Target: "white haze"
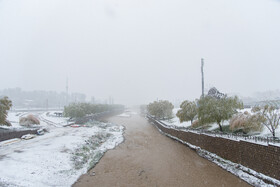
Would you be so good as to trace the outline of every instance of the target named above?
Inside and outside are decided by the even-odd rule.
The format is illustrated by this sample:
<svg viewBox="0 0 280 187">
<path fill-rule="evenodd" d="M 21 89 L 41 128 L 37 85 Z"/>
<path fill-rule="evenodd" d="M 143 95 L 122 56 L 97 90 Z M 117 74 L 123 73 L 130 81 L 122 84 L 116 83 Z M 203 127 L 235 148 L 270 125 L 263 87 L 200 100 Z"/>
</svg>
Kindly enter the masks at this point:
<svg viewBox="0 0 280 187">
<path fill-rule="evenodd" d="M 207 88 L 214 86 L 223 92 L 232 92 L 248 95 L 255 91 L 275 90 L 279 89 L 280 51 L 280 0 L 199 0 L 193 1 L 185 0 L 77 0 L 0 0 L 0 89 L 19 87 L 26 90 L 48 90 L 65 91 L 67 76 L 69 80 L 69 92 L 81 92 L 97 98 L 107 98 L 111 95 L 116 103 L 137 104 L 149 102 L 157 99 L 168 99 L 172 101 L 197 98 L 201 95 L 200 62 L 201 57 L 205 58 L 205 83 Z"/>
</svg>

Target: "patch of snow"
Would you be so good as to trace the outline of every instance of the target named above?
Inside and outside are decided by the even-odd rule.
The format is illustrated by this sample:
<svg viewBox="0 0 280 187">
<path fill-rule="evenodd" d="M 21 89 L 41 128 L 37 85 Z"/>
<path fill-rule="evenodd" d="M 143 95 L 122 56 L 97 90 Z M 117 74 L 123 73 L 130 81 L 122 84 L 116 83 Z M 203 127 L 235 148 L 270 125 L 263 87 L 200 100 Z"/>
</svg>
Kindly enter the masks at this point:
<svg viewBox="0 0 280 187">
<path fill-rule="evenodd" d="M 66 126 L 68 123 L 69 118 L 65 117 L 58 117 L 54 115 L 55 112 L 59 112 L 57 111 L 53 111 L 49 112 L 45 112 L 39 115 L 40 122 L 41 121 L 43 121 L 48 124 L 53 126 L 60 127 Z"/>
<path fill-rule="evenodd" d="M 19 138 L 14 138 L 12 139 L 11 139 L 3 141 L 0 142 L 0 147 L 6 146 L 11 144 L 16 143 L 22 140 Z"/>
<path fill-rule="evenodd" d="M 207 130 L 211 131 L 216 129 L 220 127 L 219 126 L 217 123 L 213 123 L 209 125 L 212 126 L 207 129 Z"/>
<path fill-rule="evenodd" d="M 7 120 L 11 122 L 10 123 L 13 125 L 11 126 L 1 126 L 2 128 L 9 129 L 19 129 L 24 128 L 22 129 L 27 128 L 20 125 L 19 124 L 19 119 L 22 117 L 26 116 L 28 114 L 25 112 L 19 112 L 9 111 L 8 113 Z"/>
<path fill-rule="evenodd" d="M 168 126 L 181 127 L 186 128 L 191 126 L 191 122 L 190 121 L 186 122 L 183 122 L 181 123 L 179 118 L 176 115 L 176 114 L 180 108 L 174 108 L 173 111 L 173 115 L 174 117 L 172 119 L 168 120 L 160 120 L 163 122 Z"/>
<path fill-rule="evenodd" d="M 68 127 L 60 128 L 52 128 L 50 132 L 42 136 L 37 136 L 36 138 L 24 141 L 19 141 L 15 143 L 2 145 L 0 147 L 0 168 L 6 168 L 0 170 L 0 186 L 5 183 L 5 186 L 56 186 L 71 186 L 79 177 L 81 175 L 87 172 L 90 163 L 96 163 L 108 149 L 112 149 L 123 141 L 123 127 L 111 124 L 94 122 L 94 124 L 89 124 L 85 127 L 75 128 Z M 75 169 L 75 164 L 77 160 L 73 160 L 73 156 L 78 152 L 76 151 L 84 148 L 92 138 L 99 137 L 100 133 L 106 134 L 105 138 L 101 139 L 100 144 L 95 144 L 95 149 L 91 150 L 91 154 L 83 153 L 81 154 L 92 155 L 89 157 L 82 157 L 86 161 L 77 169 Z"/>
<path fill-rule="evenodd" d="M 121 117 L 130 117 L 132 116 L 128 113 L 123 113 L 119 115 L 116 116 Z"/>
</svg>

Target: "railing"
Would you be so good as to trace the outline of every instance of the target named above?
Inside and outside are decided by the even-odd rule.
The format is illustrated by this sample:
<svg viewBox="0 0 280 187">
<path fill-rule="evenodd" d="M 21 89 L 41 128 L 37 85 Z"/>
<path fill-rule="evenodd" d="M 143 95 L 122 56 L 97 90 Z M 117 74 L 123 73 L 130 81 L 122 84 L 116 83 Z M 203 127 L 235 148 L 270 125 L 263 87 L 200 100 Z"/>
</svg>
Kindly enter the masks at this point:
<svg viewBox="0 0 280 187">
<path fill-rule="evenodd" d="M 166 128 L 170 128 L 175 129 L 181 131 L 185 131 L 208 135 L 218 137 L 226 138 L 236 140 L 243 140 L 258 143 L 276 144 L 280 144 L 280 140 L 279 138 L 271 137 L 264 137 L 260 136 L 246 135 L 230 133 L 221 132 L 205 130 L 206 129 L 195 129 L 183 127 L 174 126 L 167 125 L 163 122 L 159 120 L 158 120 L 152 116 L 147 114 L 147 118 L 154 122 L 155 122 L 161 125 Z"/>
</svg>

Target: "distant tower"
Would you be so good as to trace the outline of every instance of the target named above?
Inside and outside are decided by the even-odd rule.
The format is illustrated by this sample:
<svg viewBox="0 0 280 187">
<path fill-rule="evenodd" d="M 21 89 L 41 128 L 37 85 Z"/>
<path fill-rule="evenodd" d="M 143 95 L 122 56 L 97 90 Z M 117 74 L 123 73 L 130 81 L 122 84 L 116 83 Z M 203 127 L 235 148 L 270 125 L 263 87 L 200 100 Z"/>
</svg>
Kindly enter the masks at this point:
<svg viewBox="0 0 280 187">
<path fill-rule="evenodd" d="M 66 100 L 66 105 L 68 105 L 68 99 L 69 95 L 68 90 L 69 89 L 68 84 L 68 78 L 67 76 L 66 83 L 66 95 L 67 93 Z"/>
<path fill-rule="evenodd" d="M 204 66 L 204 60 L 202 57 L 201 62 L 201 69 L 202 83 L 202 97 L 204 97 L 204 68 L 203 70 Z"/>
<path fill-rule="evenodd" d="M 46 111 L 48 111 L 48 99 L 46 99 Z"/>
</svg>

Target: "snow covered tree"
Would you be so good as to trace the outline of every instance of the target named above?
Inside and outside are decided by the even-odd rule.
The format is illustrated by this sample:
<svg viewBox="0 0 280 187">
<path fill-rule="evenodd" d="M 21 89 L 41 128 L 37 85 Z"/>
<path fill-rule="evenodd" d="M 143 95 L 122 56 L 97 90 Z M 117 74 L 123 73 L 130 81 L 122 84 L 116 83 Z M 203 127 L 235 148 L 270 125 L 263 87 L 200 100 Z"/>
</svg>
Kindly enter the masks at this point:
<svg viewBox="0 0 280 187">
<path fill-rule="evenodd" d="M 233 117 L 230 121 L 230 129 L 233 130 L 241 130 L 245 133 L 247 133 L 253 131 L 261 131 L 263 126 L 262 125 L 263 117 L 258 114 L 253 114 L 253 115 L 246 111 L 247 112 L 241 113 L 236 114 L 238 115 L 233 116 Z"/>
<path fill-rule="evenodd" d="M 69 105 L 64 107 L 64 116 L 74 118 L 80 118 L 85 116 L 86 114 L 85 109 L 84 111 L 84 106 L 83 108 L 81 103 L 73 103 Z"/>
<path fill-rule="evenodd" d="M 148 113 L 158 119 L 169 119 L 173 117 L 173 113 L 172 111 L 174 107 L 173 104 L 166 100 L 162 100 L 158 101 L 155 101 L 147 106 Z"/>
<path fill-rule="evenodd" d="M 9 98 L 5 96 L 6 97 L 1 98 L 0 101 L 0 125 L 4 125 L 9 123 L 6 122 L 6 120 L 8 113 L 8 112 L 12 106 L 12 102 L 13 101 L 9 100 Z"/>
<path fill-rule="evenodd" d="M 100 104 L 82 103 L 73 103 L 69 105 L 64 107 L 64 116 L 74 118 L 81 118 L 87 115 L 96 114 L 94 113 L 99 113 L 107 111 L 112 111 L 118 109 L 124 109 L 124 107 L 123 105 L 119 105 L 113 104 L 114 105 Z"/>
<path fill-rule="evenodd" d="M 271 133 L 274 138 L 275 136 L 275 130 L 279 127 L 280 115 L 279 110 L 276 106 L 270 105 L 266 105 L 262 107 L 254 107 L 252 110 L 255 114 L 260 115 L 262 120 L 261 121 L 261 122 Z"/>
<path fill-rule="evenodd" d="M 176 115 L 180 120 L 181 123 L 185 121 L 191 121 L 191 125 L 192 124 L 195 117 L 197 116 L 198 110 L 196 103 L 197 102 L 192 102 L 187 100 L 181 103 L 183 104 L 180 105 L 180 109 L 177 113 Z"/>
<path fill-rule="evenodd" d="M 237 98 L 239 97 L 225 97 L 219 98 L 208 96 L 206 96 L 199 99 L 198 104 L 198 114 L 199 124 L 203 125 L 204 124 L 212 123 L 216 122 L 219 126 L 220 131 L 223 131 L 222 124 L 223 121 L 228 120 L 235 114 L 237 113 L 237 109 L 239 109 L 243 108 L 243 103 Z"/>
</svg>

